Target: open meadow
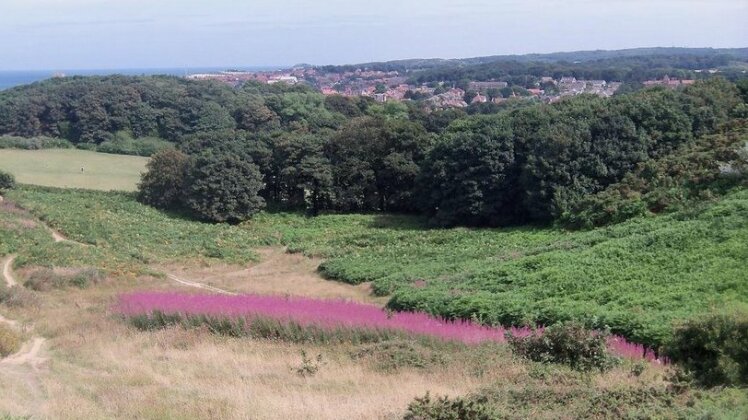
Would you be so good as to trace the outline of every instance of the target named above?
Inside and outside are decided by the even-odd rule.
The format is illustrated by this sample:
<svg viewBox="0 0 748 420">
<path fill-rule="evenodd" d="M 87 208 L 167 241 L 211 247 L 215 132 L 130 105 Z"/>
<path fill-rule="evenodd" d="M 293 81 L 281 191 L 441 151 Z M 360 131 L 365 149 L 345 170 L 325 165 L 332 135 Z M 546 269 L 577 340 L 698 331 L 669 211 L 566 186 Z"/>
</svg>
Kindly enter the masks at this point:
<svg viewBox="0 0 748 420">
<path fill-rule="evenodd" d="M 15 280 L 26 288 L 0 286 L 0 309 L 4 317 L 15 322 L 25 343 L 41 342 L 0 363 L 0 393 L 14 397 L 0 399 L 0 412 L 18 416 L 74 418 L 341 418 L 397 418 L 440 403 L 437 397 L 450 396 L 451 402 L 491 410 L 491 418 L 601 418 L 626 417 L 689 418 L 696 417 L 739 418 L 747 415 L 748 394 L 738 389 L 699 390 L 679 381 L 672 366 L 633 355 L 601 370 L 578 370 L 564 365 L 530 361 L 516 355 L 503 339 L 475 344 L 424 338 L 420 333 L 387 333 L 388 323 L 405 323 L 386 309 L 370 334 L 353 318 L 353 330 L 320 328 L 332 322 L 330 310 L 287 308 L 296 320 L 311 319 L 309 326 L 257 319 L 232 323 L 223 318 L 224 309 L 208 302 L 236 293 L 270 295 L 282 299 L 342 299 L 378 307 L 433 308 L 432 314 L 464 317 L 480 328 L 503 322 L 501 301 L 515 302 L 516 324 L 555 306 L 557 315 L 585 321 L 611 313 L 629 315 L 620 326 L 639 325 L 627 338 L 661 337 L 672 320 L 709 311 L 711 302 L 738 306 L 748 301 L 740 263 L 745 261 L 745 228 L 730 222 L 747 210 L 744 194 L 736 193 L 698 213 L 660 217 L 658 230 L 646 218 L 605 229 L 573 233 L 551 228 L 488 230 L 426 228 L 417 217 L 331 214 L 310 219 L 294 213 L 265 213 L 239 226 L 195 222 L 138 204 L 131 194 L 23 186 L 8 193 L 0 214 L 0 254 L 17 256 L 8 266 Z M 696 273 L 714 273 L 715 265 L 734 279 L 717 289 L 700 282 Z M 121 307 L 120 298 L 155 291 L 150 306 Z M 668 265 L 668 280 L 680 279 L 679 286 L 650 280 L 666 272 L 655 267 L 675 258 L 680 266 Z M 266 300 L 243 307 L 262 307 L 286 320 L 283 306 Z M 645 267 L 630 277 L 619 272 L 634 262 Z M 701 259 L 687 253 L 691 247 L 701 247 Z M 584 312 L 561 311 L 577 302 Z M 408 410 L 409 404 L 428 393 L 430 397 Z M 699 297 L 686 306 L 683 293 Z M 639 312 L 635 308 L 648 304 L 652 310 Z M 553 290 L 547 279 L 562 283 Z M 653 292 L 662 304 L 652 305 Z M 698 214 L 713 214 L 709 222 Z M 584 279 L 588 287 L 573 286 Z"/>
<path fill-rule="evenodd" d="M 17 149 L 0 149 L 0 169 L 14 175 L 18 182 L 27 184 L 67 188 L 80 188 L 98 190 L 112 190 L 131 191 L 135 190 L 141 172 L 145 171 L 145 165 L 148 159 L 143 157 L 100 153 L 84 150 L 68 149 L 21 150 Z"/>
</svg>

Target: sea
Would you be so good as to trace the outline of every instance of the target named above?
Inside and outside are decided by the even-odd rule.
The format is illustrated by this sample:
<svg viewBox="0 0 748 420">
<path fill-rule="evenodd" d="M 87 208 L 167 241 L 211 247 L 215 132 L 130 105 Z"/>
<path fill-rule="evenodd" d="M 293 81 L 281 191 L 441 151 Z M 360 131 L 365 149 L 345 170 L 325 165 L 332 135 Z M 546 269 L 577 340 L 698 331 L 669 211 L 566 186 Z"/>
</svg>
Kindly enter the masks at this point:
<svg viewBox="0 0 748 420">
<path fill-rule="evenodd" d="M 145 68 L 123 69 L 90 69 L 64 70 L 24 70 L 14 71 L 0 70 L 0 90 L 8 89 L 17 86 L 33 83 L 57 76 L 79 76 L 128 75 L 132 76 L 149 75 L 160 75 L 185 76 L 192 74 L 221 72 L 228 69 L 246 71 L 271 71 L 283 68 L 279 66 L 229 66 L 227 67 L 202 67 L 180 68 Z"/>
</svg>

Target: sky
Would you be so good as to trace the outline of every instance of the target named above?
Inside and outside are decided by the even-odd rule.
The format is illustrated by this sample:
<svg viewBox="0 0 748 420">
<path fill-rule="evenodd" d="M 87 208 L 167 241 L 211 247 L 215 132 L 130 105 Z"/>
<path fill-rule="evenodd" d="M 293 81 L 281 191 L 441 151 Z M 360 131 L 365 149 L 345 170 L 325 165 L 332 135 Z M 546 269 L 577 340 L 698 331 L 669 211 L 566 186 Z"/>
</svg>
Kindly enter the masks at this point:
<svg viewBox="0 0 748 420">
<path fill-rule="evenodd" d="M 0 0 L 0 70 L 99 69 L 282 66 L 300 63 L 323 64 L 342 64 L 410 58 L 455 58 L 494 55 L 661 46 L 694 47 L 748 47 L 748 0 L 366 0 L 326 0 L 322 1 L 282 0 Z"/>
</svg>

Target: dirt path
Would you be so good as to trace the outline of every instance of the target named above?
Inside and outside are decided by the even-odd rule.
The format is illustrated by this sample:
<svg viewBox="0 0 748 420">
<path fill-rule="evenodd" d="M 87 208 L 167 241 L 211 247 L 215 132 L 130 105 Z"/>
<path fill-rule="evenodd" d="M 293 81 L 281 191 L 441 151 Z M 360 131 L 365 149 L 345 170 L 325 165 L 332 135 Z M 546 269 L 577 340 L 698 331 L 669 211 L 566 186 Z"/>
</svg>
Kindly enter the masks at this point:
<svg viewBox="0 0 748 420">
<path fill-rule="evenodd" d="M 17 285 L 18 284 L 16 280 L 12 274 L 12 264 L 16 256 L 14 255 L 9 255 L 3 260 L 2 265 L 2 273 L 6 284 L 9 288 Z"/>
<path fill-rule="evenodd" d="M 40 356 L 43 344 L 45 343 L 46 339 L 41 337 L 34 337 L 34 338 L 26 342 L 18 352 L 0 361 L 0 365 L 12 365 L 17 366 L 27 364 L 37 371 L 39 368 L 47 359 Z"/>
<path fill-rule="evenodd" d="M 203 289 L 223 294 L 231 295 L 235 295 L 238 293 L 232 292 L 202 283 L 185 280 L 180 278 L 175 275 L 171 274 L 167 274 L 168 278 L 183 285 L 190 287 Z"/>
<path fill-rule="evenodd" d="M 247 293 L 301 296 L 328 299 L 341 299 L 380 305 L 386 304 L 386 298 L 373 297 L 369 284 L 351 285 L 322 278 L 316 269 L 323 260 L 289 252 L 284 247 L 266 247 L 257 250 L 261 258 L 260 262 L 244 268 L 229 265 L 215 264 L 207 267 L 181 266 L 156 267 L 160 271 L 171 273 L 168 278 L 186 285 L 220 292 L 233 291 L 239 293 Z M 186 278 L 191 279 L 201 279 L 205 284 L 182 280 Z"/>
<path fill-rule="evenodd" d="M 23 345 L 19 351 L 0 361 L 0 365 L 13 365 L 18 366 L 27 364 L 37 371 L 39 366 L 47 360 L 39 355 L 46 339 L 41 337 L 33 337 Z M 2 275 L 6 284 L 10 287 L 19 287 L 15 279 L 12 274 L 12 263 L 16 255 L 9 255 L 3 261 Z M 0 315 L 0 322 L 4 323 L 17 330 L 20 330 L 18 321 L 8 319 Z"/>
</svg>

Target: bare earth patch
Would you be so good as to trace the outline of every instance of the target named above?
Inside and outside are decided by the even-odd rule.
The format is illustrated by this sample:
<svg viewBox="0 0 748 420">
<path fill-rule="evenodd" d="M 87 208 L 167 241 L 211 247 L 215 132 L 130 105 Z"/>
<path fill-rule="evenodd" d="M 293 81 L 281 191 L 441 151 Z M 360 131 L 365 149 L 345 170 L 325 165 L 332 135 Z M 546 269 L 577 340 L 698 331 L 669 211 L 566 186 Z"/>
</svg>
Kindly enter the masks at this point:
<svg viewBox="0 0 748 420">
<path fill-rule="evenodd" d="M 241 267 L 226 265 L 212 265 L 208 267 L 180 266 L 175 265 L 158 267 L 158 270 L 171 274 L 181 280 L 195 283 L 199 283 L 230 292 L 302 296 L 332 299 L 342 299 L 383 305 L 387 299 L 372 296 L 369 283 L 355 286 L 322 278 L 317 272 L 317 268 L 323 260 L 306 257 L 300 254 L 290 254 L 280 247 L 258 249 L 262 261 L 248 267 Z"/>
</svg>

